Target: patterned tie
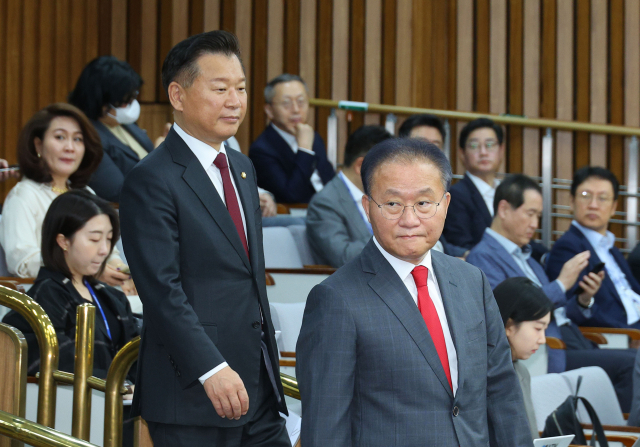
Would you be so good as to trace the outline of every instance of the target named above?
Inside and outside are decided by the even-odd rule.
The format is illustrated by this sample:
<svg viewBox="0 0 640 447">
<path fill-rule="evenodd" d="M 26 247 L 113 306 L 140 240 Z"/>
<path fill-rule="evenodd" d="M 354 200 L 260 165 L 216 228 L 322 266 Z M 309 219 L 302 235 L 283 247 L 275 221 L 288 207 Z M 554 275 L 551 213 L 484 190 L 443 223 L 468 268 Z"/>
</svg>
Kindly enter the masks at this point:
<svg viewBox="0 0 640 447">
<path fill-rule="evenodd" d="M 428 330 L 434 344 L 450 386 L 452 389 L 452 383 L 447 350 L 444 336 L 440 320 L 432 300 L 429 294 L 427 283 L 428 269 L 423 266 L 416 266 L 411 273 L 418 289 L 418 308 L 424 319 Z"/>
<path fill-rule="evenodd" d="M 213 163 L 220 171 L 223 182 L 223 186 L 226 205 L 237 231 L 248 258 L 249 256 L 248 247 L 237 197 L 230 176 L 226 155 L 223 153 L 219 153 L 216 157 Z"/>
</svg>

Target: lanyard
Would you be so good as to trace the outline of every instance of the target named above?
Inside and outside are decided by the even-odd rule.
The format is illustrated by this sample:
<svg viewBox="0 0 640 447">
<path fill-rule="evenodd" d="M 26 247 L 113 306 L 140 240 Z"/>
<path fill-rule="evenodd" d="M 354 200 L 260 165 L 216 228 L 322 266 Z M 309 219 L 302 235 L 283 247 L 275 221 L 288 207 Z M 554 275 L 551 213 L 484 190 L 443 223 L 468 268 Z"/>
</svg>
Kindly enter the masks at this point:
<svg viewBox="0 0 640 447">
<path fill-rule="evenodd" d="M 358 205 L 357 201 L 356 201 L 351 194 L 351 190 L 345 179 L 341 176 L 345 174 L 339 173 L 338 175 L 344 184 L 348 191 L 356 207 L 356 209 L 363 219 L 367 228 L 371 234 L 373 234 L 372 227 L 370 223 L 367 219 L 366 216 L 363 216 Z"/>
<path fill-rule="evenodd" d="M 112 338 L 109 325 L 106 317 L 101 305 L 100 304 L 95 293 L 90 285 L 87 280 L 84 280 L 84 283 L 92 297 L 99 310 L 104 322 L 106 328 L 107 334 L 109 339 L 112 340 Z"/>
</svg>

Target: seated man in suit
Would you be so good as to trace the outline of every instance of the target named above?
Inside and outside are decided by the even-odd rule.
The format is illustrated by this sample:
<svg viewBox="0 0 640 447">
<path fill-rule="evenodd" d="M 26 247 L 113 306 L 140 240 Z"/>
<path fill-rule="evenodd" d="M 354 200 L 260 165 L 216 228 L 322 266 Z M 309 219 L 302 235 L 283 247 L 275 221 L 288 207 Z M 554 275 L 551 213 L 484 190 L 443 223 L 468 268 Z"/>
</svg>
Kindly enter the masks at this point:
<svg viewBox="0 0 640 447">
<path fill-rule="evenodd" d="M 271 192 L 278 203 L 308 203 L 314 193 L 321 190 L 334 176 L 334 170 L 327 158 L 324 144 L 320 136 L 310 125 L 306 124 L 309 105 L 307 87 L 303 79 L 296 75 L 282 74 L 269 82 L 264 90 L 265 102 L 265 111 L 271 123 L 250 147 L 249 155 L 255 167 L 259 186 Z"/>
<path fill-rule="evenodd" d="M 577 309 L 568 311 L 568 315 L 577 325 L 586 326 L 630 328 L 640 329 L 640 285 L 633 275 L 623 255 L 615 246 L 615 235 L 607 230 L 609 221 L 616 211 L 619 186 L 617 178 L 609 170 L 599 167 L 583 167 L 575 173 L 571 187 L 572 202 L 574 219 L 568 231 L 554 244 L 548 258 L 546 270 L 550 278 L 557 277 L 563 263 L 577 252 L 587 251 L 591 254 L 588 265 L 583 266 L 587 272 L 601 262 L 605 262 L 605 270 L 607 274 L 602 286 L 591 302 L 586 305 L 591 309 L 587 314 Z M 573 288 L 568 293 L 574 293 Z"/>
<path fill-rule="evenodd" d="M 496 189 L 500 182 L 495 178 L 504 156 L 505 148 L 503 142 L 504 135 L 502 127 L 487 118 L 480 118 L 468 123 L 462 130 L 459 137 L 459 156 L 466 170 L 464 178 L 451 187 L 452 198 L 448 216 L 445 224 L 444 233 L 449 242 L 458 246 L 470 249 L 482 239 L 485 228 L 491 225 L 493 214 L 493 199 Z"/>
<path fill-rule="evenodd" d="M 431 250 L 441 234 L 450 198 L 448 191 L 452 174 L 448 160 L 436 146 L 417 139 L 387 139 L 370 150 L 364 159 L 361 170 L 364 193 L 362 204 L 375 235 L 361 253 L 312 290 L 307 301 L 297 348 L 297 373 L 302 399 L 302 446 L 351 446 L 384 447 L 391 446 L 531 446 L 531 439 L 522 396 L 512 364 L 511 354 L 499 312 L 487 280 L 480 270 L 460 260 Z"/>
<path fill-rule="evenodd" d="M 590 255 L 588 251 L 578 253 L 564 263 L 557 278 L 553 281 L 549 280 L 540 264 L 530 256 L 530 241 L 537 227 L 543 207 L 542 195 L 539 185 L 527 176 L 516 174 L 508 177 L 498 186 L 494 200 L 494 216 L 491 227 L 486 229 L 482 240 L 469 253 L 467 261 L 483 270 L 493 288 L 509 277 L 527 277 L 540 286 L 555 306 L 554 319 L 547 330 L 547 335 L 565 340 L 567 351 L 550 349 L 548 353 L 548 370 L 551 374 L 586 366 L 600 366 L 607 371 L 615 387 L 622 407 L 630 409 L 631 379 L 634 355 L 630 350 L 598 350 L 566 316 L 567 312 L 588 312 L 582 308 L 588 304 L 601 285 L 605 273 L 578 275 L 588 263 Z M 579 295 L 566 295 L 565 291 L 570 290 L 576 283 L 585 290 Z"/>
<path fill-rule="evenodd" d="M 420 138 L 436 146 L 441 149 L 443 148 L 446 134 L 444 125 L 441 119 L 435 115 L 425 114 L 418 115 L 413 115 L 406 119 L 400 127 L 398 133 L 399 137 L 404 138 Z"/>
</svg>

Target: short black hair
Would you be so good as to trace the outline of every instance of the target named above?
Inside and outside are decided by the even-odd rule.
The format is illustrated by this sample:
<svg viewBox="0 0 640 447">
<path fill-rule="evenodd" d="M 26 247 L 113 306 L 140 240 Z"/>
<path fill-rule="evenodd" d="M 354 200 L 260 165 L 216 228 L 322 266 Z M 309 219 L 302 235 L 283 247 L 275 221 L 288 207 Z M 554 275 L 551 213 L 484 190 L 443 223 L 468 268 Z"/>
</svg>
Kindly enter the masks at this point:
<svg viewBox="0 0 640 447">
<path fill-rule="evenodd" d="M 175 45 L 168 53 L 162 65 L 162 81 L 163 87 L 168 94 L 168 86 L 174 81 L 178 82 L 184 87 L 189 87 L 195 80 L 199 73 L 199 68 L 197 62 L 202 55 L 209 54 L 222 54 L 228 57 L 236 56 L 242 66 L 242 61 L 239 43 L 236 36 L 229 32 L 221 30 L 215 30 L 191 36 Z"/>
<path fill-rule="evenodd" d="M 120 235 L 120 230 L 117 212 L 108 202 L 85 190 L 73 190 L 62 194 L 53 200 L 44 218 L 42 229 L 42 241 L 41 252 L 44 266 L 48 269 L 62 273 L 65 277 L 72 279 L 72 275 L 65 259 L 63 251 L 56 239 L 59 233 L 70 239 L 93 217 L 104 214 L 109 218 L 113 230 L 111 246 L 109 251 L 110 255 Z M 95 284 L 97 279 L 103 272 L 107 262 L 107 256 L 95 277 L 84 277 L 91 283 Z"/>
<path fill-rule="evenodd" d="M 527 321 L 535 321 L 545 316 L 553 310 L 553 304 L 541 288 L 528 278 L 524 277 L 512 277 L 505 280 L 496 287 L 493 291 L 494 296 L 500 312 L 505 327 L 509 319 L 518 324 Z"/>
<path fill-rule="evenodd" d="M 349 136 L 345 147 L 344 162 L 344 166 L 350 167 L 358 158 L 364 156 L 374 145 L 392 137 L 392 136 L 384 127 L 377 125 L 366 125 L 358 128 Z"/>
<path fill-rule="evenodd" d="M 143 82 L 141 77 L 127 62 L 119 60 L 113 56 L 100 56 L 87 64 L 80 75 L 73 91 L 69 94 L 68 101 L 84 112 L 91 120 L 97 120 L 104 115 L 104 106 L 121 107 L 131 102 L 137 95 Z"/>
<path fill-rule="evenodd" d="M 504 134 L 502 126 L 498 125 L 492 120 L 488 118 L 478 118 L 468 123 L 462 130 L 459 137 L 459 146 L 464 150 L 466 147 L 466 143 L 468 138 L 471 133 L 478 129 L 484 128 L 488 128 L 492 129 L 495 133 L 497 138 L 500 145 L 503 143 Z"/>
<path fill-rule="evenodd" d="M 412 115 L 405 120 L 399 129 L 399 137 L 404 138 L 409 138 L 412 130 L 417 127 L 426 126 L 436 128 L 441 135 L 443 142 L 444 142 L 446 135 L 444 124 L 440 118 L 434 115 L 428 114 Z"/>
<path fill-rule="evenodd" d="M 442 184 L 446 193 L 449 189 L 451 184 L 452 172 L 450 163 L 442 151 L 436 146 L 421 139 L 407 138 L 391 138 L 375 145 L 367 154 L 364 159 L 361 170 L 361 174 L 363 185 L 365 195 L 370 196 L 372 181 L 375 173 L 381 165 L 396 162 L 414 163 L 418 160 L 426 161 L 436 166 L 440 170 Z"/>
<path fill-rule="evenodd" d="M 497 188 L 495 192 L 493 207 L 494 209 L 494 216 L 497 215 L 499 203 L 503 200 L 507 201 L 513 209 L 519 208 L 524 202 L 524 194 L 526 190 L 534 190 L 541 194 L 542 194 L 542 190 L 538 183 L 529 177 L 523 174 L 513 174 L 506 177 Z"/>
<path fill-rule="evenodd" d="M 609 181 L 612 185 L 614 193 L 614 200 L 617 200 L 619 193 L 619 182 L 616 176 L 609 170 L 603 167 L 596 167 L 586 166 L 577 170 L 574 175 L 570 191 L 572 196 L 575 197 L 578 187 L 588 179 L 593 177 Z"/>
<path fill-rule="evenodd" d="M 275 95 L 275 88 L 278 84 L 290 82 L 295 81 L 299 82 L 303 84 L 308 94 L 308 88 L 306 82 L 300 76 L 292 74 L 284 73 L 274 78 L 268 82 L 264 89 L 264 98 L 266 104 L 271 104 Z"/>
</svg>

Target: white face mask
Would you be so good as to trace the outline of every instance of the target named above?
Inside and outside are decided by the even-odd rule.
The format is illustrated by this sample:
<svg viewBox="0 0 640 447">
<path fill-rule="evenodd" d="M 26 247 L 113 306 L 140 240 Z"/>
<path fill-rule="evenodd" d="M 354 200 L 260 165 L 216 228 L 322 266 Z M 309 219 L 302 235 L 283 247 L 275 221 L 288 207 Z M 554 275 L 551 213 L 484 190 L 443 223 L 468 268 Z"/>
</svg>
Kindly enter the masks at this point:
<svg viewBox="0 0 640 447">
<path fill-rule="evenodd" d="M 131 124 L 135 123 L 138 119 L 140 115 L 140 104 L 135 98 L 131 103 L 124 107 L 117 108 L 113 107 L 116 112 L 115 116 L 110 113 L 109 112 L 109 116 L 113 117 L 120 124 Z"/>
</svg>

